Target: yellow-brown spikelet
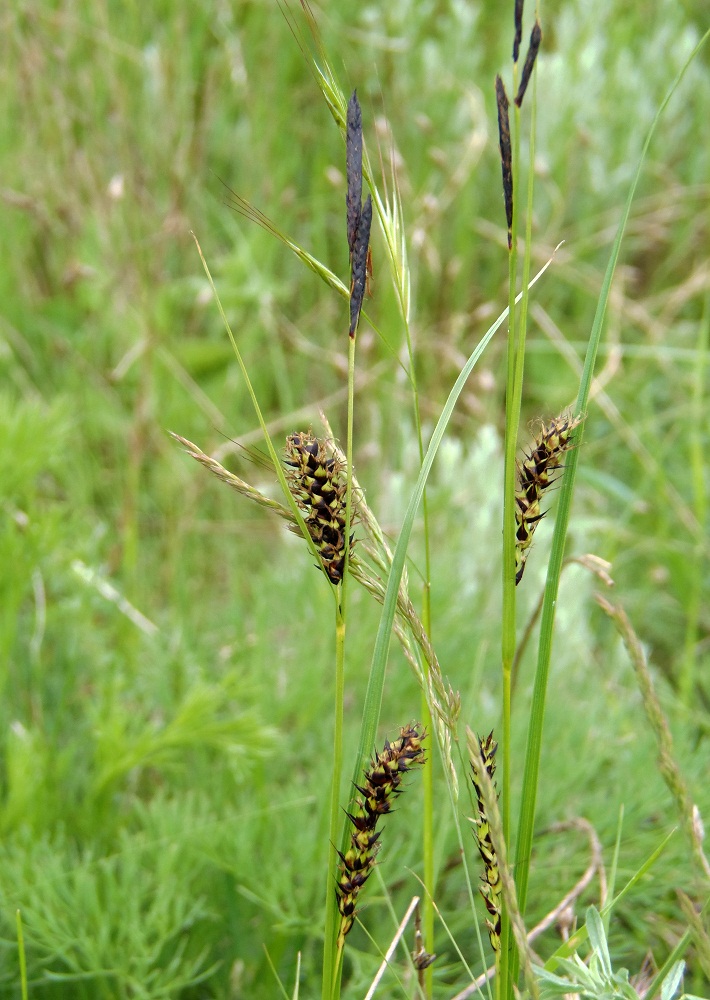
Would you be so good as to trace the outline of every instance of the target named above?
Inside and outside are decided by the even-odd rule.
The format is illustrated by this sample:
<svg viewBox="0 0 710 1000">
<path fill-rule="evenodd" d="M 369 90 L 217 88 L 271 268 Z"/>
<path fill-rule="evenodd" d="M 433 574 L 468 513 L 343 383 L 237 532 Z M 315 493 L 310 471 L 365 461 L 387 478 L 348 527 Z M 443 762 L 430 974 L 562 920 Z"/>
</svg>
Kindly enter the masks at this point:
<svg viewBox="0 0 710 1000">
<path fill-rule="evenodd" d="M 325 443 L 308 432 L 294 433 L 288 437 L 285 456 L 286 476 L 292 493 L 301 510 L 310 534 L 321 559 L 323 569 L 333 584 L 337 585 L 342 580 L 345 558 L 346 526 L 346 471 L 343 463 L 328 452 Z"/>
<path fill-rule="evenodd" d="M 477 814 L 474 820 L 476 839 L 484 865 L 485 872 L 481 879 L 480 893 L 485 903 L 490 918 L 486 922 L 492 947 L 497 954 L 500 949 L 502 883 L 495 850 L 490 835 L 490 827 L 487 815 L 481 783 L 478 776 L 480 764 L 478 758 L 472 754 L 470 759 L 472 774 L 472 782 L 477 796 Z M 488 775 L 492 782 L 495 771 L 495 756 L 498 746 L 491 732 L 487 737 L 478 739 L 482 761 Z"/>
<path fill-rule="evenodd" d="M 340 948 L 354 922 L 357 898 L 374 867 L 379 847 L 380 831 L 376 830 L 379 818 L 391 811 L 394 798 L 401 792 L 400 786 L 403 775 L 413 767 L 424 762 L 423 740 L 425 736 L 417 723 L 401 728 L 399 737 L 392 742 L 386 741 L 382 752 L 372 759 L 364 777 L 363 784 L 355 786 L 361 797 L 357 798 L 352 813 L 346 813 L 353 827 L 350 839 L 350 847 L 343 853 L 339 851 L 340 865 L 336 889 L 341 920 L 338 944 Z"/>
<path fill-rule="evenodd" d="M 571 434 L 584 418 L 562 415 L 553 419 L 541 429 L 535 440 L 534 447 L 518 465 L 517 475 L 515 515 L 516 519 L 516 586 L 522 578 L 529 549 L 535 529 L 544 515 L 540 505 L 543 493 L 555 480 L 551 474 L 560 468 L 562 456 L 571 446 Z"/>
</svg>

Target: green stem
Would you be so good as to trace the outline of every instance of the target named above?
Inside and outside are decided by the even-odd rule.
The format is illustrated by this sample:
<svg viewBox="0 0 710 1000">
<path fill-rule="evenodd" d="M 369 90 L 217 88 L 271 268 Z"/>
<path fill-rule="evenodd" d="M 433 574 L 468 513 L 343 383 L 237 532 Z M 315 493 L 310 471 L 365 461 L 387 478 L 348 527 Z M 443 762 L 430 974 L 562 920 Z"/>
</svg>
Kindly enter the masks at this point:
<svg viewBox="0 0 710 1000">
<path fill-rule="evenodd" d="M 516 345 L 513 409 L 516 432 L 519 425 L 522 401 L 529 293 L 529 283 L 531 267 L 532 218 L 533 210 L 535 138 L 536 120 L 536 86 L 537 78 L 535 73 L 533 84 L 528 172 L 525 236 L 525 246 L 523 260 L 522 295 Z M 511 988 L 517 981 L 519 965 L 519 956 L 511 934 L 510 941 L 511 953 L 508 982 Z M 515 115 L 514 176 L 516 176 L 516 166 L 519 161 L 520 110 L 516 105 Z M 505 834 L 506 843 L 510 843 L 510 831 L 508 827 Z M 521 916 L 525 915 L 523 904 L 519 899 Z M 528 793 L 525 785 L 522 791 L 523 797 Z M 517 207 L 514 199 L 514 219 Z"/>
<path fill-rule="evenodd" d="M 434 854 L 434 801 L 433 760 L 431 752 L 429 764 L 423 771 L 423 805 L 422 828 L 423 882 L 425 890 L 422 902 L 423 922 L 425 949 L 434 952 L 434 899 L 435 877 Z M 425 488 L 422 497 L 422 506 L 425 558 L 425 577 L 423 591 L 422 623 L 430 641 L 432 640 L 431 593 L 431 552 L 427 493 Z M 424 450 L 420 406 L 409 323 L 405 318 L 405 325 L 408 353 L 410 383 L 412 387 L 415 420 L 421 469 L 424 459 Z M 421 693 L 421 722 L 427 733 L 433 736 L 433 725 L 425 687 Z M 433 969 L 431 965 L 424 973 L 426 997 L 431 997 L 433 988 Z M 426 677 L 430 669 L 427 661 L 423 658 L 423 669 Z"/>
<path fill-rule="evenodd" d="M 512 224 L 512 243 L 509 255 L 509 319 L 507 357 L 503 529 L 502 664 L 502 767 L 501 814 L 504 841 L 510 843 L 511 751 L 511 682 L 516 643 L 515 494 L 516 452 L 522 390 L 524 339 L 524 328 L 521 317 L 520 328 L 523 332 L 523 343 L 521 348 L 516 320 L 515 295 L 518 259 L 516 230 L 518 213 L 519 141 L 519 110 L 515 108 L 512 153 L 513 203 Z M 506 997 L 511 995 L 511 981 L 508 970 L 515 962 L 510 952 L 514 946 L 509 919 L 504 907 L 501 920 L 500 981 L 499 989 Z M 517 88 L 517 63 L 513 75 L 513 93 Z"/>
<path fill-rule="evenodd" d="M 340 789 L 342 778 L 342 751 L 346 614 L 346 600 L 348 589 L 348 576 L 351 545 L 353 458 L 355 348 L 356 339 L 353 335 L 349 340 L 348 363 L 348 400 L 346 458 L 347 462 L 345 559 L 343 576 L 336 599 L 336 675 L 334 715 L 334 746 L 330 806 L 329 839 L 330 848 L 326 892 L 326 911 L 322 992 L 323 1000 L 336 1000 L 340 993 L 340 982 L 342 966 L 342 948 L 336 947 L 340 921 L 335 890 L 337 871 L 337 855 L 335 846 L 338 841 L 342 824 L 340 812 Z"/>
<path fill-rule="evenodd" d="M 27 977 L 26 956 L 25 952 L 23 928 L 22 923 L 21 912 L 18 908 L 16 911 L 16 928 L 18 943 L 18 951 L 20 972 L 21 992 L 22 1000 L 28 1000 Z"/>
<path fill-rule="evenodd" d="M 567 454 L 561 488 L 546 581 L 531 711 L 531 725 L 528 735 L 523 783 L 524 792 L 519 819 L 516 864 L 516 881 L 521 915 L 525 914 L 534 823 L 547 683 L 550 665 L 553 631 L 559 583 L 580 447 L 572 447 Z M 576 415 L 586 413 L 611 286 L 632 204 L 650 143 L 666 107 L 691 63 L 710 36 L 710 28 L 698 42 L 674 80 L 659 107 L 647 133 L 634 176 L 631 183 L 605 273 L 589 340 L 575 410 Z M 574 442 L 580 445 L 584 424 L 575 431 Z"/>
<path fill-rule="evenodd" d="M 423 783 L 422 845 L 423 861 L 423 884 L 425 890 L 422 902 L 424 941 L 425 949 L 434 952 L 434 899 L 435 877 L 434 852 L 434 801 L 433 760 L 430 752 L 429 766 L 424 768 Z M 422 506 L 425 558 L 425 575 L 423 591 L 422 623 L 430 641 L 432 640 L 431 591 L 431 550 L 427 493 L 425 488 L 422 497 Z M 424 449 L 420 407 L 411 333 L 405 303 L 401 299 L 400 304 L 404 321 L 408 355 L 408 374 L 413 396 L 415 422 L 419 451 L 420 469 L 424 460 Z M 425 687 L 421 693 L 421 723 L 431 739 L 433 735 L 432 718 Z M 431 997 L 433 988 L 433 969 L 431 965 L 424 973 L 426 997 Z M 430 669 L 427 661 L 423 658 L 423 669 L 426 677 Z"/>
<path fill-rule="evenodd" d="M 423 879 L 425 891 L 422 903 L 424 938 L 424 946 L 429 952 L 434 952 L 434 901 L 435 877 L 434 854 L 434 781 L 433 754 L 430 749 L 428 766 L 423 769 L 423 808 L 422 825 Z M 431 604 L 430 597 L 431 589 L 429 524 L 425 490 L 422 498 L 425 540 L 425 565 L 426 577 L 423 596 L 423 622 L 424 628 L 431 642 Z M 433 747 L 433 726 L 431 712 L 427 699 L 426 690 L 422 688 L 421 697 L 421 721 L 426 731 L 430 736 L 430 747 Z M 433 969 L 430 965 L 425 971 L 425 991 L 427 997 L 431 997 L 433 988 Z M 422 658 L 424 674 L 428 677 L 430 668 L 426 658 Z M 423 463 L 422 439 L 420 434 L 420 442 L 421 462 Z M 419 409 L 417 401 L 417 414 Z"/>
<path fill-rule="evenodd" d="M 334 846 L 337 842 L 341 823 L 340 808 L 340 788 L 342 776 L 343 754 L 342 748 L 344 685 L 344 668 L 346 623 L 340 609 L 336 609 L 336 665 L 333 740 L 333 767 L 331 780 L 329 826 L 329 851 L 327 871 L 325 928 L 322 991 L 322 1000 L 330 1000 L 337 996 L 335 983 L 339 976 L 341 952 L 335 950 L 340 920 L 335 887 L 337 872 L 337 854 Z"/>
<path fill-rule="evenodd" d="M 695 516 L 702 533 L 696 543 L 694 556 L 695 568 L 690 577 L 690 588 L 684 649 L 680 680 L 680 693 L 686 705 L 692 705 L 695 680 L 696 649 L 702 605 L 704 550 L 703 539 L 706 534 L 707 509 L 704 455 L 705 451 L 703 442 L 708 430 L 705 390 L 708 345 L 710 337 L 710 293 L 705 298 L 704 314 L 699 327 L 696 347 L 697 361 L 694 367 L 692 394 L 692 417 L 689 424 L 689 459 Z"/>
</svg>

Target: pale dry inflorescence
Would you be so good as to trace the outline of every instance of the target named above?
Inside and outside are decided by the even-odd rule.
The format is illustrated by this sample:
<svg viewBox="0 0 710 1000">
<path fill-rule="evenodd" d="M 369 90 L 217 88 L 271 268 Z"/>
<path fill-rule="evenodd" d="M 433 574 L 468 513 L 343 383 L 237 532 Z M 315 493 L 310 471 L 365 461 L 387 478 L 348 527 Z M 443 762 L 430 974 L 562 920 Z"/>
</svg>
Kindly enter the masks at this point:
<svg viewBox="0 0 710 1000">
<path fill-rule="evenodd" d="M 533 448 L 518 465 L 516 492 L 516 584 L 520 583 L 534 532 L 544 513 L 540 507 L 544 491 L 555 482 L 554 472 L 560 469 L 563 455 L 572 445 L 571 434 L 582 421 L 582 417 L 573 418 L 568 415 L 562 415 L 543 425 L 535 440 Z"/>
<path fill-rule="evenodd" d="M 392 742 L 386 741 L 382 752 L 372 759 L 363 779 L 363 784 L 355 786 L 360 794 L 351 813 L 346 813 L 353 827 L 350 837 L 350 847 L 344 852 L 339 852 L 340 868 L 336 887 L 341 924 L 338 942 L 340 947 L 354 922 L 358 895 L 375 866 L 381 832 L 377 828 L 380 817 L 392 811 L 393 800 L 402 790 L 400 786 L 403 776 L 414 767 L 424 762 L 423 740 L 425 735 L 417 723 L 401 728 L 399 737 Z"/>
</svg>

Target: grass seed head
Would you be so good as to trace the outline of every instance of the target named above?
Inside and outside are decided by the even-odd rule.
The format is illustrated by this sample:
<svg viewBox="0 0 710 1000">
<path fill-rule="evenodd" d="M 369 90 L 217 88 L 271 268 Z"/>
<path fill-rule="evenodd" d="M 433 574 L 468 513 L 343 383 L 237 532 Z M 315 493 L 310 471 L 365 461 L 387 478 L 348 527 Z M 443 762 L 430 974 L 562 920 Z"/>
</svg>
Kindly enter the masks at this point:
<svg viewBox="0 0 710 1000">
<path fill-rule="evenodd" d="M 372 268 L 369 242 L 372 219 L 372 202 L 370 194 L 362 205 L 363 162 L 363 147 L 362 114 L 355 90 L 348 103 L 346 119 L 346 175 L 347 179 L 346 210 L 347 234 L 351 271 L 349 337 L 355 337 L 364 298 Z"/>
<path fill-rule="evenodd" d="M 351 813 L 346 814 L 353 827 L 350 837 L 350 846 L 346 852 L 338 852 L 341 864 L 336 887 L 341 921 L 339 947 L 354 923 L 357 898 L 374 867 L 379 847 L 380 832 L 377 827 L 380 817 L 390 812 L 395 797 L 400 794 L 402 777 L 414 767 L 424 762 L 423 740 L 425 735 L 417 723 L 401 728 L 399 737 L 392 742 L 386 741 L 382 752 L 373 757 L 365 773 L 362 785 L 355 786 L 360 795 Z"/>
<path fill-rule="evenodd" d="M 522 72 L 519 88 L 514 101 L 517 107 L 520 108 L 531 77 L 535 62 L 539 49 L 542 37 L 542 33 L 540 24 L 537 19 L 531 33 L 528 50 Z"/>
<path fill-rule="evenodd" d="M 486 922 L 491 944 L 496 953 L 500 950 L 502 883 L 496 853 L 491 839 L 489 822 L 479 775 L 480 764 L 477 756 L 472 754 L 470 759 L 473 784 L 477 799 L 477 812 L 474 821 L 476 838 L 480 854 L 484 864 L 484 873 L 481 877 L 480 893 L 485 903 L 489 916 Z M 482 761 L 489 778 L 493 781 L 496 763 L 495 756 L 498 746 L 491 732 L 487 737 L 478 739 Z"/>
<path fill-rule="evenodd" d="M 369 243 L 372 219 L 372 197 L 368 194 L 359 216 L 352 256 L 352 267 L 350 309 L 350 322 L 349 335 L 354 338 L 368 281 L 368 263 L 371 270 L 371 259 Z"/>
<path fill-rule="evenodd" d="M 323 441 L 314 437 L 310 431 L 292 434 L 287 439 L 285 461 L 287 468 L 286 477 L 293 495 L 302 512 L 311 537 L 320 556 L 323 569 L 335 586 L 341 582 L 344 570 L 346 539 L 346 502 L 347 480 L 345 467 L 341 461 L 330 454 Z"/>
<path fill-rule="evenodd" d="M 573 418 L 568 415 L 560 415 L 542 427 L 531 450 L 518 465 L 515 504 L 516 530 L 516 585 L 522 578 L 528 553 L 535 529 L 545 513 L 541 508 L 541 502 L 544 491 L 555 482 L 554 472 L 560 469 L 563 455 L 571 446 L 571 434 L 582 421 L 582 417 Z"/>
<path fill-rule="evenodd" d="M 509 118 L 509 103 L 504 84 L 501 77 L 497 74 L 495 82 L 499 132 L 499 142 L 501 158 L 502 179 L 508 236 L 508 248 L 512 249 L 513 200 L 512 151 Z"/>
<path fill-rule="evenodd" d="M 347 235 L 351 261 L 354 251 L 361 211 L 362 193 L 362 161 L 363 149 L 362 116 L 357 96 L 357 91 L 353 91 L 347 110 L 346 135 L 346 174 L 347 182 L 346 205 Z"/>
<path fill-rule="evenodd" d="M 524 0 L 515 0 L 514 13 L 514 30 L 513 61 L 517 64 L 519 57 L 520 46 L 522 39 L 522 25 Z"/>
</svg>

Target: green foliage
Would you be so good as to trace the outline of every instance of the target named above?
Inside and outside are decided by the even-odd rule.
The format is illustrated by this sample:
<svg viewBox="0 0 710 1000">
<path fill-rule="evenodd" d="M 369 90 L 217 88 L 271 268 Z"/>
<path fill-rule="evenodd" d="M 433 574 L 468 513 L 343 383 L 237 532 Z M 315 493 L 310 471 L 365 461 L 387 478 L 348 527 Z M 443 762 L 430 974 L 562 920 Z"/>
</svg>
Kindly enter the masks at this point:
<svg viewBox="0 0 710 1000">
<path fill-rule="evenodd" d="M 5 13 L 0 68 L 0 806 L 0 993 L 41 998 L 273 997 L 277 991 L 269 959 L 290 991 L 300 952 L 303 996 L 316 993 L 322 942 L 332 670 L 331 595 L 302 543 L 186 459 L 164 433 L 177 430 L 275 496 L 273 478 L 248 464 L 227 438 L 257 441 L 256 422 L 189 233 L 200 239 L 274 440 L 316 421 L 319 403 L 344 439 L 345 289 L 347 281 L 342 143 L 303 55 L 273 4 L 136 5 L 16 1 Z M 710 152 L 704 136 L 710 92 L 706 55 L 698 60 L 661 123 L 632 213 L 600 350 L 602 390 L 587 412 L 570 546 L 611 560 L 618 593 L 648 650 L 693 800 L 707 815 L 708 597 L 707 217 Z M 394 548 L 421 464 L 400 367 L 402 293 L 412 294 L 411 325 L 425 433 L 433 427 L 467 358 L 505 304 L 505 237 L 494 132 L 493 75 L 508 63 L 511 18 L 495 3 L 390 2 L 353 7 L 338 0 L 317 13 L 327 55 L 345 88 L 358 86 L 374 180 L 393 147 L 399 191 L 385 205 L 407 283 L 389 283 L 383 234 L 374 237 L 374 298 L 360 327 L 355 450 L 358 477 Z M 523 419 L 557 414 L 571 399 L 620 208 L 644 135 L 668 84 L 705 28 L 699 4 L 572 3 L 543 6 L 533 244 L 540 264 L 561 238 L 567 243 L 532 297 Z M 608 621 L 593 607 L 590 576 L 575 564 L 563 570 L 546 718 L 538 826 L 586 815 L 610 852 L 620 806 L 626 808 L 617 881 L 626 882 L 678 821 L 659 775 L 650 767 L 655 751 L 626 658 Z M 483 732 L 498 724 L 499 685 L 502 338 L 494 337 L 453 406 L 429 481 L 433 637 L 446 678 L 462 697 L 462 719 Z M 590 996 L 629 994 L 608 953 L 635 971 L 649 948 L 663 956 L 686 925 L 672 888 L 700 895 L 679 834 L 612 917 L 609 946 L 597 932 L 588 968 L 570 958 L 560 979 Z M 449 998 L 462 986 L 462 958 L 478 972 L 484 961 L 472 941 L 469 890 L 460 857 L 476 853 L 455 831 L 471 804 L 450 808 L 436 803 L 437 902 L 452 935 L 437 927 L 434 995 Z M 414 795 L 397 810 L 398 849 L 385 855 L 367 892 L 362 922 L 384 951 L 416 887 L 407 869 L 421 873 L 418 804 Z M 345 760 L 354 760 L 379 609 L 367 594 L 350 587 L 344 730 Z M 543 917 L 587 866 L 583 842 L 555 833 L 537 839 L 529 891 L 531 920 Z M 394 647 L 381 683 L 383 736 L 419 714 L 418 681 Z M 348 938 L 343 993 L 364 997 L 381 958 L 358 924 Z M 540 522 L 519 598 L 519 629 L 538 600 L 553 517 Z M 511 754 L 521 763 L 533 665 L 530 646 L 521 661 L 514 695 Z M 302 256 L 225 206 L 221 180 L 271 218 Z M 685 986 L 706 994 L 699 931 L 686 955 Z M 415 595 L 422 538 L 412 511 L 409 581 Z M 378 988 L 381 998 L 402 995 L 392 971 Z M 16 910 L 22 916 L 26 977 L 18 959 Z M 663 986 L 665 1000 L 679 987 L 677 965 Z M 447 764 L 430 753 L 438 788 Z"/>
<path fill-rule="evenodd" d="M 540 980 L 540 999 L 547 1000 L 560 996 L 577 995 L 585 1000 L 638 1000 L 641 995 L 630 981 L 629 972 L 623 968 L 614 972 L 602 919 L 596 908 L 590 905 L 586 915 L 586 925 L 591 951 L 585 962 L 576 953 L 570 958 L 562 958 L 558 960 L 559 969 L 566 975 L 559 975 L 544 969 L 535 970 Z M 677 993 L 682 980 L 685 962 L 676 962 L 661 985 L 661 1000 L 671 1000 Z M 691 994 L 683 993 L 680 1000 L 696 1000 Z"/>
</svg>

